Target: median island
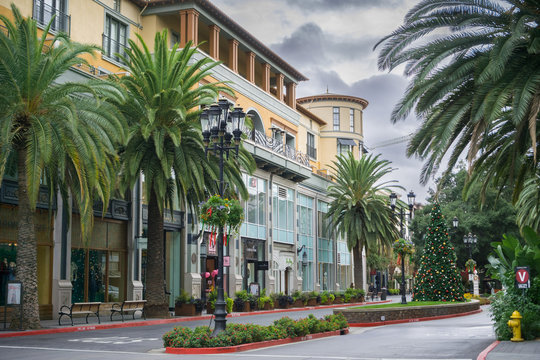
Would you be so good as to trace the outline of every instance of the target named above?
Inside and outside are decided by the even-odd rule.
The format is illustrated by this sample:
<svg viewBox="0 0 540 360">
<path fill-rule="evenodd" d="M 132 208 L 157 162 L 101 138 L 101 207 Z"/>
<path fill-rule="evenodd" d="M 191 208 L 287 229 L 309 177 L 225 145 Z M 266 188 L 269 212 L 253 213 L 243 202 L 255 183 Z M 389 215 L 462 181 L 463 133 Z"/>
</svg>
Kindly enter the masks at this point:
<svg viewBox="0 0 540 360">
<path fill-rule="evenodd" d="M 480 302 L 475 300 L 461 302 L 453 301 L 411 301 L 406 304 L 396 303 L 385 304 L 348 308 L 342 308 L 334 309 L 334 314 L 342 314 L 351 326 L 356 327 L 386 325 L 399 323 L 420 321 L 441 319 L 445 318 L 472 314 L 480 312 Z"/>
<path fill-rule="evenodd" d="M 266 326 L 251 324 L 240 324 L 228 323 L 225 330 L 215 336 L 212 336 L 212 328 L 203 326 L 192 329 L 180 326 L 164 334 L 163 339 L 167 354 L 205 354 L 235 352 L 305 340 L 348 333 L 348 324 L 343 314 L 328 315 L 319 320 L 311 314 L 305 319 L 293 320 L 287 317 L 274 321 L 273 325 Z"/>
</svg>

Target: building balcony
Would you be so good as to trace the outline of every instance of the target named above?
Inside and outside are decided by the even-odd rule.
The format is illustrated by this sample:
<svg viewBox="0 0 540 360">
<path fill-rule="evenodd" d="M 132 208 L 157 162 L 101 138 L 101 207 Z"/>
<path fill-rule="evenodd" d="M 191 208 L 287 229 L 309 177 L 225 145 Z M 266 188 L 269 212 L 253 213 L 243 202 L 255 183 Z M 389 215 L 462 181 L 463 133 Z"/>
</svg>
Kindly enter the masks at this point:
<svg viewBox="0 0 540 360">
<path fill-rule="evenodd" d="M 58 8 L 48 4 L 43 0 L 34 0 L 33 11 L 33 19 L 37 21 L 38 25 L 43 26 L 47 26 L 51 20 L 53 20 L 50 27 L 50 31 L 60 32 L 64 32 L 70 35 L 71 20 L 70 16 L 62 11 Z"/>
<path fill-rule="evenodd" d="M 278 140 L 268 136 L 257 130 L 246 130 L 247 138 L 244 144 L 245 148 L 252 153 L 258 167 L 262 169 L 296 182 L 303 181 L 311 176 L 311 167 L 309 161 L 309 157 L 305 154 L 285 144 Z"/>
</svg>

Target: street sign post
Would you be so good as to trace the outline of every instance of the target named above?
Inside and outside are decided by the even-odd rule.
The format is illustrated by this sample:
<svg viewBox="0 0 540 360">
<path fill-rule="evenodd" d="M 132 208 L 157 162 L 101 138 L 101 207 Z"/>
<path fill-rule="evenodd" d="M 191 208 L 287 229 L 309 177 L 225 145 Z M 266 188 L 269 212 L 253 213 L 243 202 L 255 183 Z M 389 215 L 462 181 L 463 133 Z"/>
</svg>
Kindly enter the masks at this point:
<svg viewBox="0 0 540 360">
<path fill-rule="evenodd" d="M 522 289 L 526 289 L 530 288 L 530 276 L 529 267 L 527 266 L 517 266 L 519 267 L 515 267 L 515 276 L 517 288 Z"/>
</svg>

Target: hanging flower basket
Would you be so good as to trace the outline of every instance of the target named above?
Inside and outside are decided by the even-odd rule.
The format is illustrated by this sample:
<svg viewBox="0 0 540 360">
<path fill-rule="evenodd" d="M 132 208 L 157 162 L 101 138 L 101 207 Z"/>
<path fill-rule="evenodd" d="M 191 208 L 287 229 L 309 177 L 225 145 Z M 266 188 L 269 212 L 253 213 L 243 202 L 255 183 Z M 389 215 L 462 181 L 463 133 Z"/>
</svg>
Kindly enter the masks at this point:
<svg viewBox="0 0 540 360">
<path fill-rule="evenodd" d="M 474 272 L 476 265 L 477 264 L 475 260 L 471 259 L 468 259 L 465 264 L 465 266 L 469 273 L 470 272 Z"/>
<path fill-rule="evenodd" d="M 402 256 L 414 253 L 414 245 L 412 241 L 403 239 L 404 238 L 398 238 L 393 244 L 393 248 L 394 252 Z"/>
<path fill-rule="evenodd" d="M 225 198 L 225 199 L 218 195 L 212 195 L 207 201 L 200 204 L 199 207 L 200 213 L 199 217 L 203 225 L 209 227 L 211 232 L 210 241 L 211 243 L 215 242 L 215 236 L 220 227 L 224 226 L 224 242 L 226 245 L 227 239 L 227 234 L 238 232 L 239 229 L 244 219 L 244 211 L 238 200 Z"/>
</svg>

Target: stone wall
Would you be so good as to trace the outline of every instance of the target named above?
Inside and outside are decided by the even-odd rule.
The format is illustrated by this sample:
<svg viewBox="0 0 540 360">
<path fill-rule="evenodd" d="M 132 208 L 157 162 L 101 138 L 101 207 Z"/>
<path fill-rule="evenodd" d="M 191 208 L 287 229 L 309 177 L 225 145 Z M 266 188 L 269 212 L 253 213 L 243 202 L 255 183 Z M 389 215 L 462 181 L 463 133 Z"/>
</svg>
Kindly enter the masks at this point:
<svg viewBox="0 0 540 360">
<path fill-rule="evenodd" d="M 387 321 L 395 321 L 440 316 L 457 314 L 471 312 L 479 309 L 479 302 L 474 300 L 467 303 L 452 303 L 440 305 L 426 306 L 393 307 L 383 308 L 342 308 L 334 309 L 334 314 L 338 313 L 342 313 L 350 324 L 357 323 L 373 323 Z"/>
</svg>

